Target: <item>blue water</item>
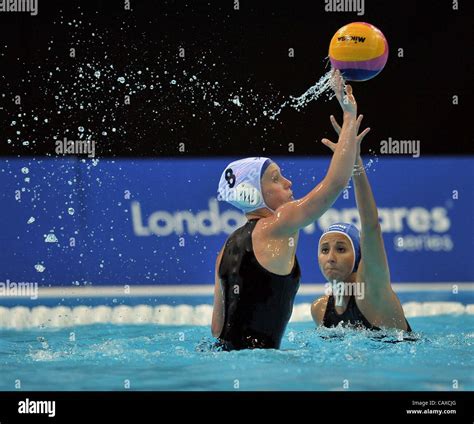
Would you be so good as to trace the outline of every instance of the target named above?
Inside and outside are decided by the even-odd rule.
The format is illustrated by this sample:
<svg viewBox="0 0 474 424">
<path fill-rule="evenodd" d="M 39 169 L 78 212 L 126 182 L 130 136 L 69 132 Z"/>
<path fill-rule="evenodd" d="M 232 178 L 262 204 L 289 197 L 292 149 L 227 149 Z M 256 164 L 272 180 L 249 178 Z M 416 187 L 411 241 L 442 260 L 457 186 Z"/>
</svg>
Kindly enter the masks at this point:
<svg viewBox="0 0 474 424">
<path fill-rule="evenodd" d="M 195 326 L 119 325 L 104 324 L 56 330 L 0 330 L 0 390 L 50 391 L 75 390 L 286 390 L 405 390 L 474 390 L 473 360 L 474 328 L 474 315 L 443 315 L 408 319 L 415 332 L 411 340 L 400 341 L 401 332 L 379 333 L 346 329 L 315 329 L 310 322 L 289 324 L 281 350 L 251 350 L 235 352 L 218 352 L 211 349 L 212 339 L 208 327 Z M 458 388 L 453 387 L 453 380 L 457 380 Z M 76 341 L 70 341 L 72 331 Z"/>
</svg>

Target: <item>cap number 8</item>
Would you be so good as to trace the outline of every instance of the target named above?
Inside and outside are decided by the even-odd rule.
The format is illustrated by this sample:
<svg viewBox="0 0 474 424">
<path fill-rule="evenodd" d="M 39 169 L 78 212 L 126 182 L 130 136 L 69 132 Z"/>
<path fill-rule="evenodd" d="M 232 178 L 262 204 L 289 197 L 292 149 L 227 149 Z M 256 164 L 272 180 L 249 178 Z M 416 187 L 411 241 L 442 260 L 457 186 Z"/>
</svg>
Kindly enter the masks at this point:
<svg viewBox="0 0 474 424">
<path fill-rule="evenodd" d="M 227 182 L 229 186 L 229 188 L 233 188 L 235 184 L 236 180 L 236 178 L 234 174 L 233 175 L 233 170 L 230 168 L 225 171 L 225 179 Z"/>
</svg>

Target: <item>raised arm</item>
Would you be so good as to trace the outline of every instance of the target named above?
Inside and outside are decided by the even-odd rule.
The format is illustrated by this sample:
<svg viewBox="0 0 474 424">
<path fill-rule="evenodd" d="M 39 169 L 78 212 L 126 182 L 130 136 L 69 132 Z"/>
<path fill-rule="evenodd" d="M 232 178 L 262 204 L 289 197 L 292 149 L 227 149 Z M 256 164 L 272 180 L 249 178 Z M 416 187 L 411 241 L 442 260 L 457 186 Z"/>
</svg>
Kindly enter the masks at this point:
<svg viewBox="0 0 474 424">
<path fill-rule="evenodd" d="M 337 70 L 334 75 L 333 87 L 337 98 L 343 110 L 343 123 L 340 133 L 339 140 L 333 156 L 326 176 L 315 188 L 302 198 L 285 204 L 278 208 L 273 218 L 269 220 L 269 228 L 274 236 L 292 235 L 300 229 L 314 222 L 330 208 L 347 184 L 351 175 L 356 156 L 357 145 L 356 141 L 357 131 L 357 105 L 350 85 L 345 86 L 347 95 L 343 96 L 343 79 Z"/>
<path fill-rule="evenodd" d="M 353 177 L 357 205 L 361 222 L 361 256 L 363 260 L 361 272 L 363 276 L 367 281 L 374 282 L 371 286 L 371 290 L 386 289 L 390 286 L 390 275 L 381 228 L 379 221 L 377 208 L 368 178 L 365 171 L 361 157 L 359 156 L 356 163 L 356 170 Z"/>
<path fill-rule="evenodd" d="M 390 276 L 388 264 L 381 229 L 379 222 L 377 209 L 369 181 L 364 168 L 362 159 L 360 155 L 360 144 L 365 135 L 371 130 L 368 128 L 357 136 L 358 151 L 354 169 L 353 179 L 355 188 L 356 201 L 361 221 L 361 256 L 362 258 L 360 271 L 363 279 L 374 283 L 370 285 L 370 290 L 376 292 L 380 289 L 384 290 L 390 287 Z M 335 120 L 331 115 L 331 122 L 338 135 L 342 130 Z M 322 142 L 334 151 L 336 150 L 336 144 L 326 139 Z M 357 120 L 358 126 L 359 127 L 363 117 L 361 114 Z"/>
</svg>

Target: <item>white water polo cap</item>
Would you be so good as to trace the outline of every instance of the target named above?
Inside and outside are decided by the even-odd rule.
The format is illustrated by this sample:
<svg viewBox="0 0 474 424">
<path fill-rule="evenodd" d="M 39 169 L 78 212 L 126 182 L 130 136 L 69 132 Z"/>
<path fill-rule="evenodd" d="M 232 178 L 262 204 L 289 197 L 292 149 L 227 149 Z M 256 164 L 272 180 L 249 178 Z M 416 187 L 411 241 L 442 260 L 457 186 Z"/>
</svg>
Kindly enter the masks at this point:
<svg viewBox="0 0 474 424">
<path fill-rule="evenodd" d="M 269 165 L 273 163 L 271 159 L 264 157 L 250 157 L 232 162 L 226 167 L 221 176 L 218 188 L 218 200 L 227 202 L 241 210 L 245 214 L 264 207 L 274 211 L 265 204 L 262 192 L 261 183 L 261 179 Z"/>
</svg>

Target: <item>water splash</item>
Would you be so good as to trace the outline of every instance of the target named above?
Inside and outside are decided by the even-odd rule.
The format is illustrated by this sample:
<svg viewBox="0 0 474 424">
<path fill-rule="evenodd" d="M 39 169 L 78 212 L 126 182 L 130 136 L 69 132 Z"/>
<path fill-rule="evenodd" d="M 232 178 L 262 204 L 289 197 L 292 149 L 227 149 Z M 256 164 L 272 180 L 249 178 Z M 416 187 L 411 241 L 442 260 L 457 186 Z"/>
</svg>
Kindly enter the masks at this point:
<svg viewBox="0 0 474 424">
<path fill-rule="evenodd" d="M 328 98 L 331 99 L 335 96 L 331 89 L 331 82 L 332 70 L 325 74 L 312 86 L 304 93 L 298 97 L 290 96 L 289 100 L 285 101 L 276 111 L 264 111 L 263 114 L 267 116 L 273 120 L 280 114 L 285 107 L 291 107 L 298 111 L 305 107 L 308 103 L 319 98 L 322 94 L 327 93 Z"/>
<path fill-rule="evenodd" d="M 372 158 L 370 158 L 364 165 L 364 169 L 366 172 L 370 169 L 372 169 L 372 172 L 375 172 L 376 168 L 375 169 L 375 164 L 378 163 L 379 160 L 375 151 L 371 149 L 370 148 L 369 153 L 370 155 L 374 157 Z"/>
</svg>

